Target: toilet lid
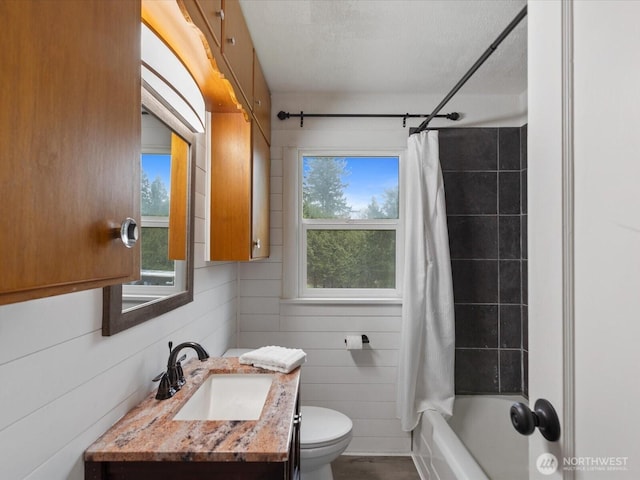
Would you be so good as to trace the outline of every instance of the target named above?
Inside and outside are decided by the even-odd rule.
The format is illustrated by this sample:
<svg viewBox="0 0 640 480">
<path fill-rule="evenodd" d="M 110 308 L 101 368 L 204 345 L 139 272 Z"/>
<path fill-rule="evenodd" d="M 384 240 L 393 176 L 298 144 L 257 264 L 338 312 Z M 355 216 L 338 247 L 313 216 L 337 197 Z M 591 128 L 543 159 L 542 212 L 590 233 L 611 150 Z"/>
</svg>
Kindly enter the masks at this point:
<svg viewBox="0 0 640 480">
<path fill-rule="evenodd" d="M 352 421 L 345 415 L 339 412 L 327 408 L 308 406 L 302 406 L 301 411 L 302 416 L 301 423 L 301 446 L 304 447 L 337 441 L 350 434 L 352 427 Z"/>
</svg>

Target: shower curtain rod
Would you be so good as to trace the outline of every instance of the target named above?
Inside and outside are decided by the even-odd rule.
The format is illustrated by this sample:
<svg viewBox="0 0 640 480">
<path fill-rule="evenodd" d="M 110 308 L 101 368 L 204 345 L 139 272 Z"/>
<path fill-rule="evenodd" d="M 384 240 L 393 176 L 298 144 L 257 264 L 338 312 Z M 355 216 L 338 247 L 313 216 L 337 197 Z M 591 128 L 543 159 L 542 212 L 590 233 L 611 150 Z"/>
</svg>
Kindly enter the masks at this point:
<svg viewBox="0 0 640 480">
<path fill-rule="evenodd" d="M 432 119 L 438 117 L 439 112 L 477 70 L 497 48 L 498 46 L 511 32 L 527 14 L 527 6 L 525 6 L 482 55 L 462 78 L 445 97 L 428 117 L 413 133 L 419 133 L 425 130 Z"/>
<path fill-rule="evenodd" d="M 527 6 L 525 6 L 517 15 L 460 80 L 438 105 L 431 114 L 338 114 L 309 114 L 302 111 L 298 114 L 280 111 L 277 116 L 280 120 L 284 120 L 294 117 L 300 117 L 300 127 L 304 126 L 304 117 L 322 117 L 345 118 L 403 118 L 403 127 L 406 127 L 406 118 L 426 118 L 413 133 L 420 133 L 426 129 L 430 121 L 434 118 L 445 118 L 455 121 L 460 119 L 460 114 L 456 112 L 445 114 L 439 114 L 440 111 L 448 102 L 480 67 L 527 14 Z"/>
<path fill-rule="evenodd" d="M 410 113 L 402 114 L 313 114 L 305 113 L 302 111 L 298 114 L 289 113 L 289 112 L 280 111 L 277 116 L 281 120 L 285 120 L 292 117 L 300 117 L 300 127 L 303 127 L 304 119 L 306 117 L 322 117 L 345 118 L 403 118 L 403 128 L 406 127 L 406 118 L 425 118 L 430 116 L 430 114 L 408 114 Z M 454 121 L 460 119 L 460 114 L 456 112 L 453 112 L 448 114 L 440 114 L 435 116 L 439 118 L 446 118 Z"/>
</svg>

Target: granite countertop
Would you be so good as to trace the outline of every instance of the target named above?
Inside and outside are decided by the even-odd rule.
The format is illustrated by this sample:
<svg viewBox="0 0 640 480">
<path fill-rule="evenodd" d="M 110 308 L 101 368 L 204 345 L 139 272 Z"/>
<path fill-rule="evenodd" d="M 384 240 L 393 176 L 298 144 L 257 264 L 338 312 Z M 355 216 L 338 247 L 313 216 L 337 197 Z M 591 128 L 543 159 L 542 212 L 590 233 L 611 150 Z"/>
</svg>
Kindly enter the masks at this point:
<svg viewBox="0 0 640 480">
<path fill-rule="evenodd" d="M 155 461 L 234 462 L 287 462 L 299 385 L 300 367 L 287 375 L 240 364 L 235 357 L 224 358 L 209 358 L 203 362 L 193 359 L 183 366 L 186 383 L 172 398 L 165 400 L 156 400 L 154 391 L 142 402 L 130 411 L 86 450 L 85 461 L 94 462 Z M 259 419 L 250 421 L 173 421 L 173 417 L 211 373 L 261 373 L 273 375 L 274 379 Z"/>
</svg>

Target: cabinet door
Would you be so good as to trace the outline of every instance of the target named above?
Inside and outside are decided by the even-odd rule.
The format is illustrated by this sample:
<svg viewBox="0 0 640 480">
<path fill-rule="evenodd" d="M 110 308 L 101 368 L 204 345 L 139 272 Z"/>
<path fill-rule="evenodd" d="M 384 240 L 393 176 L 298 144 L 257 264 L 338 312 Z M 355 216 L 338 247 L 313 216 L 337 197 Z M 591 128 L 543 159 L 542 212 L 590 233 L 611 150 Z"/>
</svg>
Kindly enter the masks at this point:
<svg viewBox="0 0 640 480">
<path fill-rule="evenodd" d="M 118 283 L 135 278 L 137 249 L 127 249 L 115 236 L 126 216 L 138 219 L 140 128 L 140 2 L 133 0 L 110 2 L 98 0 L 44 2 L 26 0 L 0 3 L 0 17 L 4 21 L 0 33 L 0 106 L 0 190 L 2 197 L 0 204 L 0 304 Z"/>
<path fill-rule="evenodd" d="M 235 78 L 250 109 L 253 109 L 253 46 L 250 34 L 248 29 L 238 0 L 225 0 L 224 4 L 225 16 L 223 27 L 223 34 L 224 38 L 222 46 L 222 53 L 232 71 Z"/>
<path fill-rule="evenodd" d="M 253 140 L 252 177 L 252 248 L 251 255 L 253 259 L 264 258 L 268 258 L 270 251 L 270 223 L 269 219 L 270 213 L 270 151 L 269 146 L 260 131 L 254 123 L 252 135 Z"/>
<path fill-rule="evenodd" d="M 211 116 L 211 196 L 210 221 L 210 260 L 241 261 L 269 257 L 269 249 L 270 149 L 258 128 L 245 120 L 244 115 L 240 113 L 216 113 Z"/>
<path fill-rule="evenodd" d="M 203 13 L 208 26 L 218 47 L 222 46 L 221 45 L 222 26 L 224 14 L 222 3 L 222 0 L 197 0 Z"/>
<path fill-rule="evenodd" d="M 254 100 L 253 105 L 254 116 L 268 143 L 270 144 L 271 120 L 271 104 L 270 93 L 257 56 L 254 52 L 254 91 L 253 96 Z"/>
<path fill-rule="evenodd" d="M 296 402 L 296 406 L 293 423 L 293 430 L 290 444 L 287 474 L 287 480 L 300 480 L 300 431 L 302 418 L 300 414 L 300 400 L 298 395 Z"/>
<path fill-rule="evenodd" d="M 242 113 L 213 113 L 211 117 L 211 174 L 210 243 L 210 260 L 250 260 L 251 247 L 251 123 L 246 121 Z"/>
</svg>

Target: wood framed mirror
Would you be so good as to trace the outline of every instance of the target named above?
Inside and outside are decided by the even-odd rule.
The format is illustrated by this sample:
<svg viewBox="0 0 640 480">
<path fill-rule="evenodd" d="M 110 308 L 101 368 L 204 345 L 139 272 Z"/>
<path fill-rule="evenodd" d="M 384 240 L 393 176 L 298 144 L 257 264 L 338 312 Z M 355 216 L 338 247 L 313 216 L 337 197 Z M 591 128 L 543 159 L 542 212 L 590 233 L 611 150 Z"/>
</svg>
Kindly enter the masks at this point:
<svg viewBox="0 0 640 480">
<path fill-rule="evenodd" d="M 140 181 L 140 280 L 128 284 L 106 287 L 103 291 L 103 311 L 102 334 L 109 336 L 173 310 L 192 301 L 193 295 L 194 261 L 195 141 L 195 134 L 174 109 L 170 108 L 150 86 L 143 82 L 142 97 L 142 129 Z"/>
</svg>

